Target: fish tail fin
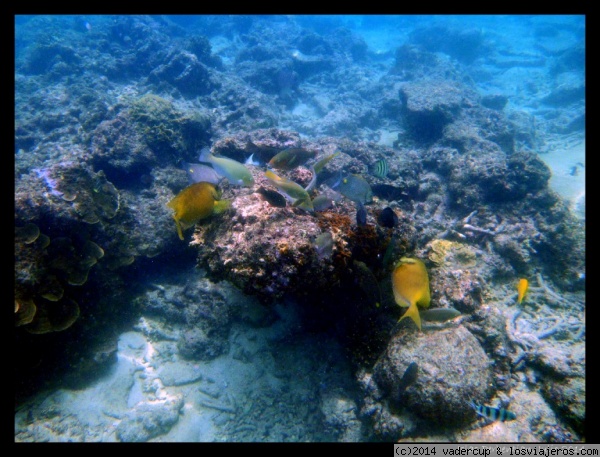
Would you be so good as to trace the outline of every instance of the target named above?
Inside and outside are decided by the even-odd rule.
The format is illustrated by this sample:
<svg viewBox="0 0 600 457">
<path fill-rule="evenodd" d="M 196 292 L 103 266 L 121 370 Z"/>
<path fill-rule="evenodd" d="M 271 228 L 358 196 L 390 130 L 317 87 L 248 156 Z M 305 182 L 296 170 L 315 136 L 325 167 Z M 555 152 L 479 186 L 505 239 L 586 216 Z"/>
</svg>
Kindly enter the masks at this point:
<svg viewBox="0 0 600 457">
<path fill-rule="evenodd" d="M 317 182 L 317 176 L 318 172 L 315 170 L 314 165 L 310 165 L 310 169 L 313 175 L 308 185 L 306 186 L 305 191 L 308 192 L 312 191 L 315 187 Z"/>
<path fill-rule="evenodd" d="M 180 223 L 178 219 L 174 218 L 175 220 L 178 235 L 180 239 L 180 240 L 184 240 L 184 237 L 182 232 L 182 228 Z"/>
<path fill-rule="evenodd" d="M 214 202 L 214 212 L 215 214 L 219 214 L 227 210 L 231 205 L 231 201 L 229 200 L 219 200 Z"/>
<path fill-rule="evenodd" d="M 202 162 L 206 162 L 210 163 L 210 158 L 211 160 L 212 155 L 209 148 L 205 147 L 201 149 L 199 157 L 199 161 Z"/>
<path fill-rule="evenodd" d="M 330 188 L 335 190 L 340 184 L 342 180 L 343 177 L 342 172 L 343 171 L 339 170 L 338 176 L 336 180 L 333 184 L 329 186 Z"/>
<path fill-rule="evenodd" d="M 421 328 L 421 321 L 418 309 L 416 303 L 412 303 L 404 314 L 399 320 L 398 322 L 402 321 L 404 318 L 409 317 L 413 320 L 419 329 L 419 330 L 423 330 Z"/>
</svg>

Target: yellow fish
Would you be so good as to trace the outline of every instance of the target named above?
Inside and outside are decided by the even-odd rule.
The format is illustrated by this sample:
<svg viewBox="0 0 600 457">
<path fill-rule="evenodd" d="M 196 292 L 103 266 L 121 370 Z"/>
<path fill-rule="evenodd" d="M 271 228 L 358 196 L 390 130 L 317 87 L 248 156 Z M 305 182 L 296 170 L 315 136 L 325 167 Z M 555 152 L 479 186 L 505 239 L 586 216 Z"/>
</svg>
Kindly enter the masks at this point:
<svg viewBox="0 0 600 457">
<path fill-rule="evenodd" d="M 419 259 L 403 257 L 397 264 L 392 274 L 392 283 L 394 296 L 396 303 L 402 307 L 408 307 L 408 309 L 398 322 L 409 316 L 416 324 L 421 331 L 421 322 L 418 307 L 428 308 L 430 304 L 430 291 L 428 274 L 424 263 Z"/>
<path fill-rule="evenodd" d="M 292 207 L 298 207 L 307 211 L 313 212 L 314 210 L 310 196 L 304 188 L 298 184 L 284 177 L 280 177 L 268 169 L 265 174 L 269 181 L 283 193 L 285 194 L 292 203 Z"/>
<path fill-rule="evenodd" d="M 289 171 L 305 163 L 310 159 L 316 157 L 316 151 L 310 151 L 303 148 L 290 148 L 282 151 L 277 154 L 269 161 L 268 165 L 273 168 Z"/>
<path fill-rule="evenodd" d="M 230 203 L 228 200 L 219 200 L 220 193 L 213 184 L 206 182 L 197 182 L 183 189 L 180 193 L 167 203 L 167 206 L 174 210 L 173 217 L 176 223 L 178 235 L 181 240 L 184 240 L 182 231 L 191 227 L 200 220 L 208 217 L 214 213 L 218 213 L 222 212 L 229 207 Z"/>
<path fill-rule="evenodd" d="M 517 286 L 518 296 L 517 300 L 517 304 L 521 304 L 521 303 L 528 288 L 528 280 L 523 278 L 521 278 Z"/>
</svg>

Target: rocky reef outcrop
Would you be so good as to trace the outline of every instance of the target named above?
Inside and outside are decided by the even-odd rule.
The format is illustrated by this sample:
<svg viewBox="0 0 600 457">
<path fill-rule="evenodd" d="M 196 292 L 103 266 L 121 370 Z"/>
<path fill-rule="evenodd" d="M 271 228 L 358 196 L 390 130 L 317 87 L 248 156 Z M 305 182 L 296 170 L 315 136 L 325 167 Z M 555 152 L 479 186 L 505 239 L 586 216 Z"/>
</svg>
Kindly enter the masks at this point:
<svg viewBox="0 0 600 457">
<path fill-rule="evenodd" d="M 578 400 L 584 392 L 582 356 L 555 358 L 550 353 L 581 343 L 584 333 L 585 247 L 583 225 L 549 186 L 550 170 L 533 149 L 539 143 L 526 115 L 504 113 L 505 99 L 481 95 L 461 67 L 485 58 L 488 42 L 476 30 L 432 29 L 452 40 L 468 40 L 473 51 L 442 58 L 446 41 L 428 38 L 429 29 L 417 30 L 398 51 L 389 72 L 370 66 L 366 43 L 342 27 L 326 37 L 283 20 L 273 31 L 256 19 L 241 19 L 246 31 L 236 43 L 220 35 L 223 60 L 210 49 L 215 42 L 203 36 L 184 36 L 176 25 L 160 19 L 133 16 L 111 18 L 92 32 L 59 17 L 46 34 L 36 35 L 34 18 L 16 63 L 15 178 L 15 316 L 18 384 L 25 394 L 53 373 L 70 372 L 69 384 L 77 385 L 114 363 L 117 331 L 135 322 L 146 337 L 160 339 L 185 367 L 232 353 L 243 363 L 254 355 L 250 349 L 230 343 L 235 319 L 260 326 L 273 320 L 272 307 L 285 302 L 300 313 L 304 331 L 325 332 L 344 347 L 356 374 L 358 397 L 349 394 L 351 389 L 324 388 L 317 394 L 287 392 L 279 380 L 271 390 L 305 402 L 305 415 L 318 414 L 328 436 L 341 440 L 395 440 L 468 428 L 478 419 L 469 401 L 511 407 L 524 416 L 529 403 L 542 418 L 552 414 L 564 421 L 554 427 L 528 416 L 524 436 L 552 440 L 584 433 L 585 415 Z M 179 239 L 168 202 L 190 183 L 185 164 L 197 162 L 204 146 L 214 154 L 244 163 L 255 183 L 243 188 L 225 179 L 217 185 L 229 209 L 199 221 Z M 430 276 L 432 308 L 455 308 L 462 316 L 448 323 L 427 325 L 421 334 L 406 321 L 396 324 L 403 310 L 394 300 L 391 284 L 392 267 L 403 255 L 423 259 Z M 270 203 L 258 190 L 277 191 L 265 174 L 268 162 L 280 151 L 292 148 L 309 149 L 317 159 L 333 157 L 317 174 L 310 163 L 276 173 L 308 190 L 311 202 L 323 195 L 328 204 L 311 211 L 289 201 L 284 205 Z M 161 397 L 120 412 L 116 436 L 122 441 L 147 441 L 167 432 L 177 423 L 185 402 L 178 396 Z M 550 105 L 581 99 L 581 87 L 575 82 L 550 92 L 540 102 Z M 348 176 L 358 176 L 369 187 L 369 196 L 345 196 L 334 189 Z M 530 277 L 530 308 L 514 305 L 513 280 Z M 199 273 L 187 283 L 164 286 L 159 280 L 183 267 Z M 240 430 L 254 430 L 262 412 L 247 405 Z M 230 297 L 240 291 L 260 302 L 251 313 Z M 215 393 L 197 401 L 239 411 Z M 557 59 L 555 72 L 582 56 L 566 54 Z M 408 386 L 404 375 L 413 361 L 419 373 Z M 394 140 L 383 144 L 381 125 L 394 132 Z M 384 160 L 386 173 L 375 173 L 372 166 Z M 140 313 L 162 323 L 145 326 Z M 393 222 L 382 223 L 383 210 L 393 213 Z M 273 436 L 286 436 L 287 431 L 274 428 Z M 165 373 L 162 382 L 178 384 Z M 578 131 L 577 118 L 567 130 Z"/>
</svg>

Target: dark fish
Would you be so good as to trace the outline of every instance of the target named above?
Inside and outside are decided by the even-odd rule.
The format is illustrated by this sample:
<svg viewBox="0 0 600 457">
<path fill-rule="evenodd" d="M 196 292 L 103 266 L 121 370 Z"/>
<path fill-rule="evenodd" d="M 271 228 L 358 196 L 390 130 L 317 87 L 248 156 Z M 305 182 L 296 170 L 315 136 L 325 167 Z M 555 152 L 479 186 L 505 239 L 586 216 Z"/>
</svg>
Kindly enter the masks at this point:
<svg viewBox="0 0 600 457">
<path fill-rule="evenodd" d="M 277 192 L 273 190 L 267 189 L 261 186 L 256 192 L 260 194 L 264 200 L 268 202 L 271 206 L 278 207 L 286 207 L 286 200 L 284 196 Z"/>
<path fill-rule="evenodd" d="M 370 171 L 372 174 L 382 179 L 383 179 L 387 176 L 389 169 L 388 162 L 384 159 L 379 159 L 371 166 Z"/>
<path fill-rule="evenodd" d="M 380 306 L 381 300 L 381 293 L 379 285 L 375 276 L 366 264 L 361 261 L 353 260 L 354 272 L 358 285 L 365 294 L 370 304 L 371 305 L 377 308 Z"/>
<path fill-rule="evenodd" d="M 397 225 L 399 221 L 398 217 L 394 211 L 389 207 L 385 207 L 379 214 L 377 218 L 377 221 L 381 227 L 392 228 Z"/>
<path fill-rule="evenodd" d="M 357 207 L 356 220 L 357 226 L 361 227 L 367 225 L 367 212 L 365 206 L 359 201 L 356 202 Z"/>
<path fill-rule="evenodd" d="M 396 243 L 396 234 L 393 234 L 386 248 L 382 261 L 382 267 L 383 269 L 387 269 L 388 265 L 391 263 Z"/>
<path fill-rule="evenodd" d="M 399 390 L 398 394 L 400 395 L 411 385 L 417 380 L 418 376 L 418 364 L 415 362 L 411 362 L 405 371 L 399 383 Z"/>
<path fill-rule="evenodd" d="M 493 421 L 498 420 L 502 422 L 507 421 L 516 420 L 516 414 L 503 408 L 496 408 L 488 406 L 482 405 L 478 405 L 469 400 L 469 405 L 474 408 L 476 413 L 481 416 Z"/>
</svg>

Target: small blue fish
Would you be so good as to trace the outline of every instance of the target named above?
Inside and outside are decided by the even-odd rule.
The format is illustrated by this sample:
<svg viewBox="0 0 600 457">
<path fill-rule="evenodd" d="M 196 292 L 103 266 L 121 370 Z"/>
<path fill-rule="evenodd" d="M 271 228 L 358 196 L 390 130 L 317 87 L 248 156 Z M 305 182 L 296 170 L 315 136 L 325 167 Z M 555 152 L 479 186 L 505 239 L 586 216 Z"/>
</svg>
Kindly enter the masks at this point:
<svg viewBox="0 0 600 457">
<path fill-rule="evenodd" d="M 370 168 L 370 172 L 374 175 L 382 179 L 386 178 L 387 175 L 389 170 L 389 166 L 386 160 L 384 159 L 378 159 Z"/>
<path fill-rule="evenodd" d="M 207 165 L 192 163 L 183 162 L 182 165 L 188 176 L 189 184 L 193 184 L 199 182 L 208 182 L 214 184 L 219 184 L 220 178 L 216 171 L 211 167 Z"/>
<path fill-rule="evenodd" d="M 469 401 L 469 405 L 474 408 L 475 412 L 479 415 L 493 421 L 498 420 L 502 422 L 507 421 L 516 420 L 516 414 L 503 408 L 497 408 L 484 405 L 478 405 L 471 401 Z"/>
</svg>

